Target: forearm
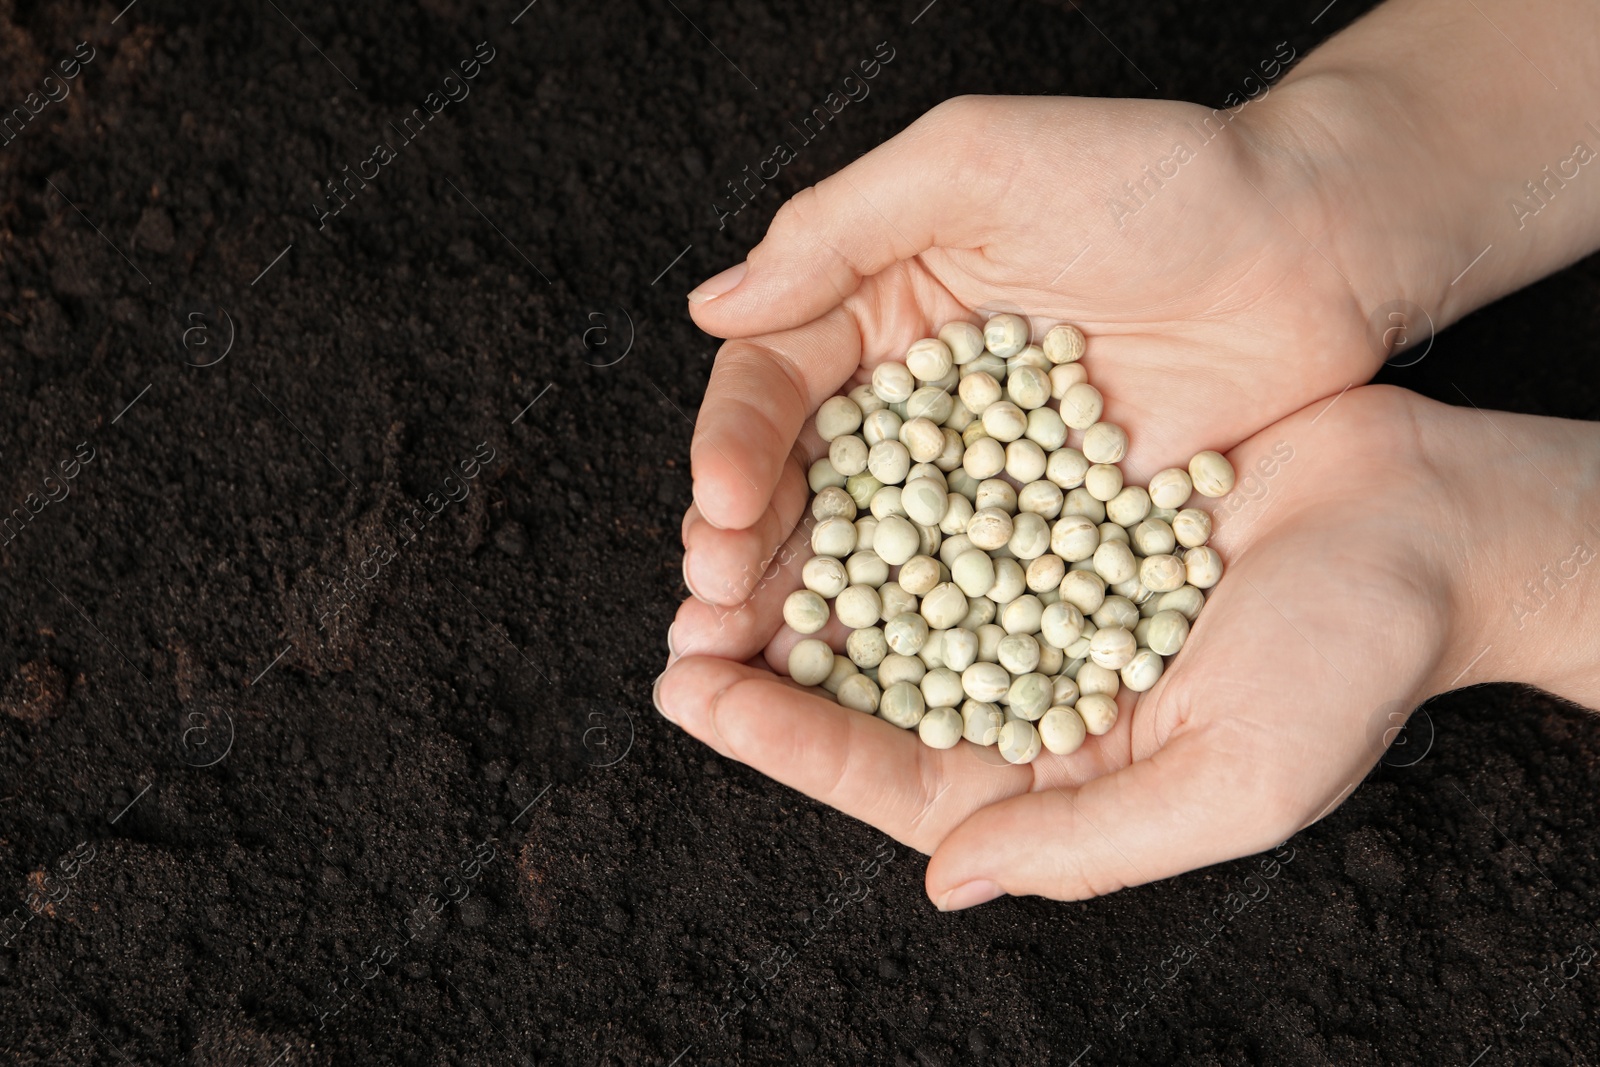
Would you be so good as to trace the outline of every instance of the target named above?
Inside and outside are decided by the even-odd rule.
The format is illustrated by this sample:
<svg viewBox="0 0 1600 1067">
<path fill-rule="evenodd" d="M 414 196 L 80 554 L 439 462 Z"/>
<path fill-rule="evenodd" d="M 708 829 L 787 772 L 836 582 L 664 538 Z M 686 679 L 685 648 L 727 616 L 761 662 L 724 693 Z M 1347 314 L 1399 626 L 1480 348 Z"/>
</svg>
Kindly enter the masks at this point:
<svg viewBox="0 0 1600 1067">
<path fill-rule="evenodd" d="M 1426 311 L 1437 328 L 1600 247 L 1600 4 L 1590 0 L 1391 0 L 1312 53 L 1262 102 L 1256 125 L 1285 154 L 1309 159 L 1318 181 L 1325 232 L 1307 235 L 1345 273 L 1366 312 L 1393 301 L 1410 300 Z"/>
</svg>

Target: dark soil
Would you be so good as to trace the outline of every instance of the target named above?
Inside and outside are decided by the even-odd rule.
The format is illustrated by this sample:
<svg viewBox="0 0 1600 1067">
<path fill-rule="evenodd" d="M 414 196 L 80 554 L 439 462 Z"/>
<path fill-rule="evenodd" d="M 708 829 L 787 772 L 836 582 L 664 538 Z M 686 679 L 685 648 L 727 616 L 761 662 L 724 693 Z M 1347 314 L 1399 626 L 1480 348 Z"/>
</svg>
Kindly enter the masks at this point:
<svg viewBox="0 0 1600 1067">
<path fill-rule="evenodd" d="M 1596 969 L 1579 964 L 1600 920 L 1600 732 L 1587 713 L 1505 687 L 1461 692 L 1432 703 L 1409 751 L 1268 864 L 1248 859 L 1081 905 L 1015 899 L 946 917 L 923 898 L 923 858 L 702 748 L 654 715 L 648 696 L 681 589 L 677 524 L 688 499 L 691 423 L 715 347 L 687 321 L 681 294 L 754 243 L 782 199 L 891 135 L 940 99 L 965 92 L 1178 96 L 1220 103 L 1282 39 L 1304 52 L 1359 13 L 1360 2 L 1255 5 L 1010 3 L 864 4 L 561 3 L 472 4 L 142 3 L 0 2 L 0 69 L 9 110 L 86 41 L 79 75 L 0 154 L 0 504 L 40 509 L 0 551 L 0 1063 L 231 1065 L 889 1063 L 1481 1064 L 1595 1062 Z M 1388 377 L 1453 403 L 1462 392 L 1520 410 L 1595 418 L 1600 263 L 1592 259 L 1452 328 L 1423 363 Z M 896 53 L 861 100 L 720 231 L 723 189 L 884 40 Z M 395 128 L 486 40 L 493 57 L 410 145 Z M 800 920 L 864 867 L 866 892 L 812 938 Z M 335 216 L 320 183 L 379 165 Z M 728 990 L 794 955 L 740 1015 Z"/>
</svg>

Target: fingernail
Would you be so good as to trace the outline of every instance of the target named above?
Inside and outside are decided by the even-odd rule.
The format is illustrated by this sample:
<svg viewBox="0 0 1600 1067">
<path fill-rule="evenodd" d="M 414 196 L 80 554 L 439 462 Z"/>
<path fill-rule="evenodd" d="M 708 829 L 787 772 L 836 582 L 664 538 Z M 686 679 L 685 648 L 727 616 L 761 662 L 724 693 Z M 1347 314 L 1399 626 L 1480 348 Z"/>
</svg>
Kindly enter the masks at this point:
<svg viewBox="0 0 1600 1067">
<path fill-rule="evenodd" d="M 1001 887 L 989 880 L 979 879 L 967 882 L 948 891 L 941 896 L 936 903 L 938 910 L 945 912 L 966 909 L 990 901 L 1003 894 Z"/>
<path fill-rule="evenodd" d="M 676 725 L 677 720 L 665 709 L 661 702 L 659 695 L 659 688 L 662 680 L 666 672 L 664 670 L 655 680 L 652 687 L 652 701 L 657 711 L 665 718 Z"/>
<path fill-rule="evenodd" d="M 687 299 L 692 304 L 700 304 L 725 294 L 735 288 L 744 277 L 747 271 L 747 262 L 742 262 L 723 271 L 704 282 L 689 293 Z"/>
<path fill-rule="evenodd" d="M 675 622 L 669 626 L 669 630 L 667 636 L 667 641 L 669 648 L 669 654 L 674 658 L 680 655 L 674 639 L 674 633 L 676 626 Z"/>
<path fill-rule="evenodd" d="M 686 551 L 683 558 L 682 570 L 683 584 L 694 597 L 704 602 L 709 603 L 695 588 L 690 578 L 689 561 L 690 563 L 690 553 Z"/>
</svg>

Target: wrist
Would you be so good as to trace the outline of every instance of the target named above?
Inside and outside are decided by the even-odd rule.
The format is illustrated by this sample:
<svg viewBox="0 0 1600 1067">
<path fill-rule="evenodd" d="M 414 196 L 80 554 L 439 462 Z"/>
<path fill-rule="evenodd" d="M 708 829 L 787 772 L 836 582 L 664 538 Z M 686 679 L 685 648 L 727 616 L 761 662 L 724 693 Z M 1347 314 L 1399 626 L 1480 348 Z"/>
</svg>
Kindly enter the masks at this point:
<svg viewBox="0 0 1600 1067">
<path fill-rule="evenodd" d="M 1445 510 L 1436 544 L 1457 544 L 1458 551 L 1447 556 L 1453 592 L 1450 649 L 1430 683 L 1429 695 L 1482 682 L 1511 681 L 1529 684 L 1592 708 L 1600 708 L 1600 512 L 1600 424 L 1447 407 L 1450 429 L 1436 436 L 1428 448 L 1445 484 L 1452 486 L 1452 505 Z"/>
<path fill-rule="evenodd" d="M 1418 128 L 1433 123 L 1385 79 L 1369 72 L 1300 68 L 1275 87 L 1250 119 L 1256 156 L 1269 179 L 1265 194 L 1276 200 L 1277 189 L 1287 203 L 1277 204 L 1348 286 L 1361 315 L 1372 320 L 1375 372 L 1388 354 L 1383 335 L 1390 321 L 1379 309 L 1404 308 L 1408 327 L 1438 331 L 1494 297 L 1480 284 L 1492 271 L 1460 273 L 1486 245 L 1482 191 L 1472 188 L 1473 179 L 1436 158 Z"/>
</svg>

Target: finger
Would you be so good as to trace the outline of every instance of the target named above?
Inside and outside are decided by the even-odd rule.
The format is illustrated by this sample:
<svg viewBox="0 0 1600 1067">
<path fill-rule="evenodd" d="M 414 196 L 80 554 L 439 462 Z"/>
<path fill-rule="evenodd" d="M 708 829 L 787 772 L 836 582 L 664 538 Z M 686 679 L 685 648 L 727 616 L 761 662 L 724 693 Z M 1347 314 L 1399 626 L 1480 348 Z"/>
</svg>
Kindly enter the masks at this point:
<svg viewBox="0 0 1600 1067">
<path fill-rule="evenodd" d="M 800 446 L 788 458 L 766 511 L 753 525 L 743 529 L 720 529 L 699 518 L 685 524 L 683 538 L 685 548 L 684 579 L 693 595 L 711 604 L 726 607 L 737 605 L 751 594 L 756 578 L 768 569 L 768 563 L 805 516 L 810 493 L 806 470 L 809 464 L 802 459 Z"/>
<path fill-rule="evenodd" d="M 862 279 L 936 246 L 959 247 L 980 243 L 1011 168 L 974 166 L 971 160 L 987 158 L 993 149 L 983 144 L 992 105 L 971 98 L 946 102 L 873 151 L 786 202 L 744 263 L 708 281 L 689 295 L 691 313 L 701 327 L 716 336 L 737 337 L 791 328 L 825 313 L 856 291 Z"/>
<path fill-rule="evenodd" d="M 876 827 L 908 846 L 929 852 L 948 831 L 977 809 L 1027 789 L 1033 776 L 1027 768 L 983 762 L 976 747 L 964 741 L 948 751 L 926 747 L 914 733 L 781 682 L 771 673 L 717 658 L 690 656 L 677 661 L 657 684 L 657 706 L 683 729 L 720 752 L 820 801 Z"/>
<path fill-rule="evenodd" d="M 811 555 L 807 529 L 799 526 L 762 569 L 746 572 L 739 579 L 746 598 L 732 607 L 711 604 L 699 599 L 690 599 L 681 604 L 669 634 L 669 644 L 675 656 L 706 655 L 741 661 L 760 655 L 783 624 L 782 610 L 785 597 L 802 586 L 801 570 Z"/>
<path fill-rule="evenodd" d="M 1002 801 L 977 812 L 949 834 L 930 861 L 925 882 L 929 897 L 944 911 L 972 906 L 1002 894 L 1035 894 L 1063 900 L 1086 899 L 1266 849 L 1282 838 L 1277 800 L 1258 769 L 1228 753 L 1244 746 L 1229 735 L 1231 723 L 1212 723 L 1180 734 L 1152 756 L 1080 786 L 1035 792 Z"/>
<path fill-rule="evenodd" d="M 843 309 L 837 309 L 805 326 L 752 341 L 729 341 L 719 351 L 700 411 L 691 448 L 694 501 L 704 521 L 720 529 L 743 529 L 757 522 L 770 505 L 791 451 L 808 416 L 850 376 L 860 361 L 860 336 L 853 318 Z"/>
</svg>

